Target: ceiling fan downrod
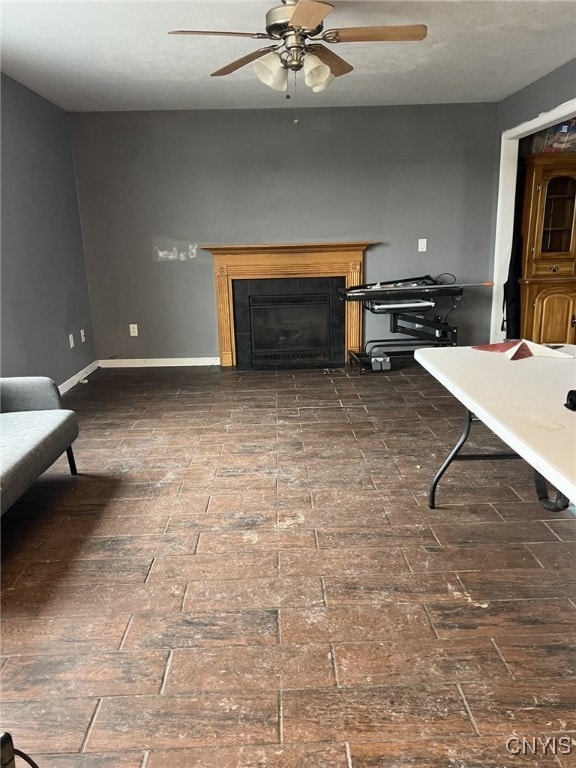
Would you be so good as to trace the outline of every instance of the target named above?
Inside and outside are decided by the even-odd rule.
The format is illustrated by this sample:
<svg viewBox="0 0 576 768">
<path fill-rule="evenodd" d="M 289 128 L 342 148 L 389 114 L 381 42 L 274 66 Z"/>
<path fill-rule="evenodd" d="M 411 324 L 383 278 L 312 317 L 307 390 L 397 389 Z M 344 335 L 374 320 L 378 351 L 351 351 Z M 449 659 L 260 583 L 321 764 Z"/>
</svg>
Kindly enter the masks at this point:
<svg viewBox="0 0 576 768">
<path fill-rule="evenodd" d="M 304 64 L 305 44 L 305 39 L 300 33 L 291 32 L 284 35 L 284 46 L 285 52 L 283 58 L 284 65 L 289 69 L 295 72 L 301 70 Z"/>
</svg>

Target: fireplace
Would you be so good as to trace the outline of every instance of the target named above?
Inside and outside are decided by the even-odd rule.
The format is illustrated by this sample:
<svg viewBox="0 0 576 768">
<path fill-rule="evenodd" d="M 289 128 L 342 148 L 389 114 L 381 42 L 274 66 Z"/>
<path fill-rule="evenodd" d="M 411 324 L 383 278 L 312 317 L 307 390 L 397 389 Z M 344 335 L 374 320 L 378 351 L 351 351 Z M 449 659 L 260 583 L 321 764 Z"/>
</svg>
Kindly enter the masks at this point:
<svg viewBox="0 0 576 768">
<path fill-rule="evenodd" d="M 338 294 L 338 288 L 345 288 L 345 281 L 343 277 L 327 278 L 233 280 L 233 296 L 236 354 L 236 363 L 238 367 L 259 368 L 278 367 L 291 368 L 337 366 L 345 363 L 345 307 Z"/>
<path fill-rule="evenodd" d="M 224 367 L 237 365 L 237 348 L 233 286 L 236 281 L 243 280 L 342 277 L 346 288 L 363 283 L 364 252 L 374 241 L 355 242 L 300 244 L 232 245 L 202 245 L 213 254 L 219 342 L 220 365 Z M 344 324 L 343 359 L 347 360 L 349 351 L 360 352 L 362 348 L 362 313 L 361 302 L 344 302 Z"/>
</svg>

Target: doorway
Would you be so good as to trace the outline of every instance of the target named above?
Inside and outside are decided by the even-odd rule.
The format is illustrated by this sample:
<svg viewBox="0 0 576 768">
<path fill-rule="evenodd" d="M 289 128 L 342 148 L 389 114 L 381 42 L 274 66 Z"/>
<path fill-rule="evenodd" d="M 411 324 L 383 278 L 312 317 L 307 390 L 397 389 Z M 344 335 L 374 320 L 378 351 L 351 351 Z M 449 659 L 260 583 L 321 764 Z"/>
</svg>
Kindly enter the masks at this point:
<svg viewBox="0 0 576 768">
<path fill-rule="evenodd" d="M 504 284 L 507 278 L 513 239 L 519 150 L 520 139 L 568 119 L 576 113 L 576 98 L 502 133 L 501 144 L 495 238 L 493 280 L 494 285 L 492 303 L 490 329 L 490 342 L 504 341 L 505 332 L 502 328 L 504 289 Z"/>
</svg>

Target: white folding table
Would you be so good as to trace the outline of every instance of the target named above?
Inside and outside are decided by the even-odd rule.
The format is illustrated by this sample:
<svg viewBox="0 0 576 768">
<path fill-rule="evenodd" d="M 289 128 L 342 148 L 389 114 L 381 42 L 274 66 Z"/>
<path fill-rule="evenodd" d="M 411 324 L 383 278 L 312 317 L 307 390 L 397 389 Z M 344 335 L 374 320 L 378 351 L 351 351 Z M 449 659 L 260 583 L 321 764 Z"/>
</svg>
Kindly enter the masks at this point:
<svg viewBox="0 0 576 768">
<path fill-rule="evenodd" d="M 452 460 L 507 458 L 521 457 L 534 469 L 538 493 L 542 504 L 546 506 L 540 494 L 538 474 L 558 490 L 559 507 L 550 501 L 549 509 L 566 507 L 569 501 L 576 504 L 576 412 L 565 407 L 569 390 L 576 390 L 576 345 L 564 345 L 560 350 L 571 357 L 555 357 L 535 356 L 512 360 L 501 352 L 481 350 L 473 347 L 454 347 L 419 349 L 415 353 L 415 359 L 468 409 L 463 434 L 432 482 L 429 495 L 429 507 L 434 509 L 436 486 Z M 466 441 L 474 416 L 481 421 L 515 453 L 508 454 L 458 454 Z"/>
</svg>

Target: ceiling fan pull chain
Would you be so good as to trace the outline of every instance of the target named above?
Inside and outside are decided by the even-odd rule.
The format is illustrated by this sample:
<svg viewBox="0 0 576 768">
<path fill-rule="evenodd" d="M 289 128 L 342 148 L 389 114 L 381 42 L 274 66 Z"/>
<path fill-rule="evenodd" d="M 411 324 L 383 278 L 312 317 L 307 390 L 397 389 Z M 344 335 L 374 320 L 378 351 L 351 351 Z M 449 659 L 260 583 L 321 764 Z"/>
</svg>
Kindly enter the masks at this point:
<svg viewBox="0 0 576 768">
<path fill-rule="evenodd" d="M 294 114 L 293 125 L 297 126 L 300 122 L 298 115 L 297 106 L 298 108 L 297 101 L 297 74 L 295 70 L 294 73 Z"/>
</svg>

